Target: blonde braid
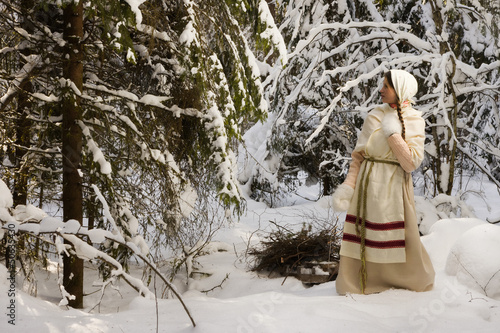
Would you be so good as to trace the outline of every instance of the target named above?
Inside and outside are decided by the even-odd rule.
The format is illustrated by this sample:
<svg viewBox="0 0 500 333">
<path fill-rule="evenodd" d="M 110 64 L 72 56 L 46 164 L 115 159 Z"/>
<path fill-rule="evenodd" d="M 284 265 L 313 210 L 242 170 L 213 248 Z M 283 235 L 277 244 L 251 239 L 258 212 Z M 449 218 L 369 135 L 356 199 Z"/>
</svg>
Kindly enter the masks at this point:
<svg viewBox="0 0 500 333">
<path fill-rule="evenodd" d="M 398 95 L 397 110 L 397 114 L 402 126 L 402 132 L 401 134 L 404 141 L 406 132 L 401 107 L 401 100 L 400 102 L 399 97 Z M 391 71 L 389 71 L 385 73 L 384 76 L 387 80 L 391 88 L 395 89 L 391 74 Z"/>
<path fill-rule="evenodd" d="M 402 127 L 402 132 L 401 134 L 404 141 L 405 139 L 405 133 L 406 135 L 405 125 L 402 113 L 401 106 L 398 100 L 397 107 L 397 111 L 398 117 L 401 123 Z"/>
</svg>

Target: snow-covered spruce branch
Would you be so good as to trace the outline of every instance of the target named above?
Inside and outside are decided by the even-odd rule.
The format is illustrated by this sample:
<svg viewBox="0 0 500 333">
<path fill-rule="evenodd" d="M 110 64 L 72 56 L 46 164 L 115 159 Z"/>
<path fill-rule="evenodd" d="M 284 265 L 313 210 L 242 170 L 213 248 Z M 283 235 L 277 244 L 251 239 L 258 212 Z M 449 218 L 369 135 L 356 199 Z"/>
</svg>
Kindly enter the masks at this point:
<svg viewBox="0 0 500 333">
<path fill-rule="evenodd" d="M 80 226 L 79 222 L 72 220 L 64 222 L 52 217 L 46 217 L 38 223 L 28 222 L 30 223 L 17 224 L 16 229 L 17 233 L 38 234 L 51 234 L 60 236 L 68 242 L 79 258 L 86 260 L 99 259 L 111 265 L 115 268 L 111 273 L 111 277 L 120 277 L 142 296 L 152 299 L 156 297 L 141 280 L 132 276 L 126 272 L 118 261 L 107 254 L 90 245 L 85 241 L 78 237 L 87 237 L 95 244 L 102 244 L 105 240 L 112 241 L 125 247 L 130 250 L 137 256 L 157 274 L 178 299 L 190 319 L 191 323 L 195 326 L 197 325 L 187 307 L 173 285 L 168 280 L 159 270 L 154 263 L 149 260 L 134 243 L 124 241 L 122 235 L 115 235 L 111 232 L 107 230 L 97 229 L 88 230 Z M 59 256 L 67 251 L 66 247 L 59 247 Z"/>
<path fill-rule="evenodd" d="M 246 62 L 250 69 L 251 80 L 258 91 L 258 95 L 261 99 L 255 107 L 267 112 L 267 104 L 263 98 L 264 94 L 264 89 L 260 79 L 261 75 L 258 63 L 253 52 L 250 48 L 244 33 L 241 29 L 240 25 L 232 15 L 226 3 L 222 1 L 220 12 L 225 14 L 232 29 L 234 29 L 236 36 L 239 37 L 239 43 L 234 41 L 230 34 L 225 31 L 226 27 L 221 26 L 217 19 L 201 9 L 198 4 L 193 3 L 189 4 L 199 9 L 193 15 L 198 14 L 202 15 L 207 20 L 212 23 L 214 30 L 218 31 L 229 47 L 232 56 L 235 59 L 234 64 L 236 68 L 231 74 L 235 76 L 237 82 L 244 82 L 248 80 L 245 76 L 246 71 L 242 64 Z M 223 70 L 223 66 L 218 56 L 214 52 L 206 59 L 211 59 L 216 65 L 211 64 L 211 68 L 215 67 L 215 72 L 220 74 L 215 76 L 214 70 L 208 70 L 210 78 L 202 74 L 204 81 L 209 85 L 216 85 L 218 90 L 225 90 L 223 94 L 227 96 L 224 104 L 231 114 L 235 112 L 233 99 L 232 96 L 236 94 L 240 94 L 242 99 L 254 104 L 248 93 L 247 89 L 237 86 L 237 92 L 231 92 L 229 88 L 228 80 Z M 203 39 L 197 38 L 199 44 L 204 44 L 204 49 L 210 49 L 210 45 L 206 45 Z M 218 85 L 210 77 L 219 77 L 223 81 Z M 199 25 L 199 19 L 194 21 L 194 27 Z M 240 52 L 243 52 L 245 59 L 240 56 Z M 239 44 L 242 50 L 238 49 Z"/>
<path fill-rule="evenodd" d="M 6 141 L 8 141 L 9 147 L 10 149 L 15 148 L 19 148 L 24 150 L 28 153 L 40 154 L 53 155 L 59 155 L 61 154 L 60 150 L 54 149 L 42 149 L 35 147 L 27 147 L 8 140 L 7 138 Z M 8 167 L 5 165 L 3 165 L 3 167 Z"/>
<path fill-rule="evenodd" d="M 197 29 L 195 28 L 197 20 L 196 12 L 193 7 L 197 7 L 199 10 L 199 7 L 194 1 L 190 0 L 185 0 L 183 5 L 187 13 L 186 25 L 184 29 L 179 38 L 180 44 L 185 44 L 188 48 L 192 46 L 199 47 L 201 39 Z"/>
<path fill-rule="evenodd" d="M 247 40 L 237 21 L 233 17 L 231 21 L 232 22 L 243 45 L 248 65 L 251 70 L 251 78 L 255 85 L 258 90 L 258 95 L 260 96 L 260 100 L 259 105 L 256 107 L 262 109 L 266 112 L 268 111 L 268 107 L 264 99 L 264 88 L 260 78 L 261 74 L 257 60 L 253 52 L 248 44 Z M 284 45 L 283 47 L 280 47 L 280 57 L 282 61 L 286 63 L 286 46 L 284 51 L 285 55 L 282 54 Z M 277 30 L 277 28 L 272 21 L 273 28 L 276 32 L 272 34 L 273 38 L 273 44 L 275 41 L 274 36 L 277 34 L 282 38 L 280 33 Z M 265 1 L 261 1 L 259 8 L 259 13 L 265 9 L 260 8 Z M 265 4 L 268 13 L 270 8 L 267 8 L 267 2 L 266 4 Z M 230 15 L 229 10 L 226 5 L 226 10 Z M 266 24 L 271 24 L 271 22 L 266 22 Z M 245 88 L 242 92 L 246 93 Z"/>
<path fill-rule="evenodd" d="M 172 44 L 172 39 L 168 34 L 167 32 L 157 30 L 155 27 L 145 24 L 138 24 L 136 28 L 137 28 L 137 30 L 153 38 Z M 173 49 L 175 50 L 175 46 Z"/>
<path fill-rule="evenodd" d="M 161 164 L 169 166 L 169 175 L 173 178 L 182 178 L 182 173 L 172 155 L 167 151 L 163 152 L 157 149 L 152 148 L 150 142 L 138 127 L 143 125 L 142 124 L 139 119 L 134 119 L 118 113 L 117 109 L 112 106 L 107 105 L 103 105 L 102 110 L 109 109 L 109 111 L 113 112 L 117 120 L 122 122 L 139 137 L 134 142 L 146 158 L 151 158 Z M 86 121 L 78 121 L 86 141 L 86 146 L 90 153 L 92 154 L 94 162 L 99 163 L 102 175 L 108 175 L 112 172 L 111 164 L 107 159 L 93 138 L 93 126 L 99 126 L 101 127 L 106 126 L 98 120 L 94 118 Z M 117 129 L 112 129 L 106 128 L 123 137 L 127 137 L 127 133 L 121 132 Z M 138 124 L 137 126 L 133 120 L 135 120 Z M 88 127 L 86 124 L 92 125 Z"/>
<path fill-rule="evenodd" d="M 258 10 L 261 21 L 265 23 L 266 27 L 265 31 L 261 32 L 261 37 L 266 38 L 271 40 L 274 45 L 277 49 L 279 54 L 279 58 L 282 66 L 285 66 L 288 62 L 288 58 L 286 45 L 283 37 L 278 27 L 277 27 L 273 17 L 270 11 L 267 1 L 261 0 L 259 4 Z"/>
<path fill-rule="evenodd" d="M 150 157 L 162 164 L 169 165 L 172 175 L 177 178 L 181 178 L 179 168 L 169 152 L 162 152 L 157 149 L 152 148 L 149 141 L 130 117 L 119 113 L 115 107 L 105 104 L 93 103 L 102 110 L 107 110 L 114 113 L 116 120 L 121 122 L 134 133 L 138 136 L 138 140 L 134 140 L 136 146 L 143 152 L 144 156 Z M 94 118 L 78 122 L 81 128 L 85 138 L 87 141 L 87 147 L 94 157 L 94 162 L 99 162 L 102 174 L 109 174 L 109 172 L 105 173 L 102 169 L 111 171 L 104 156 L 92 136 L 93 129 L 94 125 L 100 127 L 117 134 L 123 138 L 128 138 L 129 132 L 121 131 L 117 128 L 104 127 L 107 125 Z M 143 125 L 137 117 L 135 120 L 141 127 Z"/>
<path fill-rule="evenodd" d="M 140 98 L 136 95 L 130 92 L 123 90 L 113 90 L 106 87 L 102 85 L 84 84 L 84 89 L 96 91 L 110 95 L 121 99 L 125 99 L 135 103 L 141 104 L 145 106 L 150 106 L 155 107 L 171 112 L 178 117 L 182 115 L 193 116 L 193 117 L 202 118 L 203 114 L 199 110 L 192 108 L 180 108 L 179 106 L 175 105 L 168 107 L 163 104 L 163 102 L 171 99 L 173 97 L 167 96 L 145 95 Z M 81 96 L 82 98 L 86 98 L 93 101 L 95 97 L 89 96 Z"/>
<path fill-rule="evenodd" d="M 103 153 L 99 148 L 97 143 L 93 140 L 91 136 L 90 129 L 86 126 L 80 120 L 79 124 L 82 129 L 82 132 L 86 139 L 86 144 L 89 150 L 93 156 L 93 161 L 99 163 L 100 167 L 100 171 L 103 175 L 107 175 L 111 174 L 112 168 L 111 170 L 111 165 L 106 159 Z"/>
<path fill-rule="evenodd" d="M 13 22 L 15 21 L 4 19 L 1 24 L 9 27 L 9 30 L 15 32 L 20 38 L 18 40 L 18 45 L 27 42 L 31 44 L 37 41 L 50 41 L 61 46 L 65 44 L 65 42 L 62 37 L 62 33 L 54 33 L 43 23 L 39 20 L 27 16 L 19 6 L 19 2 L 10 1 L 0 1 L 3 12 L 9 12 L 14 13 L 17 18 L 22 17 L 24 22 L 29 24 L 30 27 L 34 28 L 34 33 L 30 33 Z M 19 47 L 14 50 L 19 51 Z"/>
<path fill-rule="evenodd" d="M 33 55 L 28 57 L 23 57 L 27 62 L 23 66 L 16 74 L 14 79 L 10 81 L 10 85 L 4 95 L 0 97 L 0 112 L 4 110 L 17 95 L 19 91 L 23 89 L 23 86 L 29 82 L 31 76 L 34 69 L 38 66 L 41 61 L 41 56 L 37 55 Z"/>
</svg>

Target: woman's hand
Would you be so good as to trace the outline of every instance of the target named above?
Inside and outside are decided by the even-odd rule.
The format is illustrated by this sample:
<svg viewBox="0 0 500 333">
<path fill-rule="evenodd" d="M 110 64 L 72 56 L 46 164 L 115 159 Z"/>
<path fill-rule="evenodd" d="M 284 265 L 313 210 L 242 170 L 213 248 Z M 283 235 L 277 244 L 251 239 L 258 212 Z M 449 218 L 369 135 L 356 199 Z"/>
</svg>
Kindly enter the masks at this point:
<svg viewBox="0 0 500 333">
<path fill-rule="evenodd" d="M 381 125 L 382 129 L 384 133 L 387 138 L 394 134 L 395 133 L 401 134 L 402 132 L 402 126 L 401 121 L 400 121 L 396 110 L 392 110 L 390 111 L 386 111 L 382 120 Z"/>
<path fill-rule="evenodd" d="M 332 196 L 332 204 L 334 209 L 338 212 L 345 211 L 349 208 L 350 202 L 354 193 L 354 188 L 346 184 L 340 184 L 335 191 Z"/>
</svg>

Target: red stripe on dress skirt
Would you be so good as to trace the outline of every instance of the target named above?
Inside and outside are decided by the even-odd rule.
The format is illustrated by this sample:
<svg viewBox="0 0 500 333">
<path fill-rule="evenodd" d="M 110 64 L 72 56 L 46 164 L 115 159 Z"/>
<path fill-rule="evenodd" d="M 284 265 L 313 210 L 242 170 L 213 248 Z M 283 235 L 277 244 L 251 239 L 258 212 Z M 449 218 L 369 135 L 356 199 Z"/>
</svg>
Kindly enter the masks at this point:
<svg viewBox="0 0 500 333">
<path fill-rule="evenodd" d="M 405 225 L 404 221 L 398 221 L 383 223 L 376 223 L 365 220 L 365 225 L 367 229 L 385 231 L 389 230 L 404 229 Z M 346 218 L 346 222 L 352 223 L 355 224 L 356 222 L 356 216 L 351 215 L 347 215 Z M 361 217 L 360 219 L 360 224 L 361 222 Z"/>
<path fill-rule="evenodd" d="M 405 239 L 401 240 L 381 241 L 377 241 L 366 239 L 365 240 L 365 246 L 380 249 L 400 248 L 404 248 L 405 246 Z M 343 237 L 343 241 L 346 241 L 355 243 L 360 244 L 362 239 L 358 236 L 350 234 L 344 233 Z"/>
</svg>

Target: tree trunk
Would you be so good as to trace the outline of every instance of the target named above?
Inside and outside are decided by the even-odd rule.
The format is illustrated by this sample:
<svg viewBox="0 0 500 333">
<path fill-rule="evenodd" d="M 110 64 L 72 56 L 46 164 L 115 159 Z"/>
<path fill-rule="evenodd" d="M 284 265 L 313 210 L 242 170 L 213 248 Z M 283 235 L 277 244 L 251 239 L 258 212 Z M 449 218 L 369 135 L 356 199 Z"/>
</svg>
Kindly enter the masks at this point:
<svg viewBox="0 0 500 333">
<path fill-rule="evenodd" d="M 69 86 L 62 101 L 63 113 L 62 143 L 63 165 L 63 216 L 64 222 L 73 219 L 78 221 L 82 224 L 83 216 L 82 203 L 83 199 L 82 192 L 82 180 L 80 174 L 82 143 L 82 131 L 78 123 L 82 116 L 81 109 L 81 100 L 77 93 Z M 81 42 L 83 35 L 83 2 L 69 3 L 64 9 L 64 38 L 67 43 L 66 48 L 66 57 L 63 70 L 63 76 L 81 92 L 83 87 L 83 48 Z M 65 290 L 76 298 L 69 300 L 69 305 L 76 308 L 83 308 L 83 260 L 73 255 L 65 256 L 63 258 L 64 270 L 63 283 Z"/>
<path fill-rule="evenodd" d="M 31 136 L 30 131 L 31 121 L 27 118 L 32 106 L 30 99 L 30 95 L 33 91 L 33 87 L 29 79 L 20 85 L 20 91 L 18 96 L 16 128 L 16 136 L 14 152 L 14 162 L 16 170 L 14 177 L 13 203 L 15 208 L 18 205 L 27 205 L 28 174 L 26 163 L 23 162 L 27 149 L 30 145 Z M 29 10 L 33 7 L 33 0 L 21 0 L 22 21 L 21 27 L 29 33 L 33 33 L 33 24 L 27 19 Z M 32 51 L 29 47 L 21 51 L 24 56 L 28 57 Z M 25 63 L 24 59 L 21 59 L 21 65 Z"/>
<path fill-rule="evenodd" d="M 32 90 L 32 86 L 30 82 L 27 82 L 23 88 L 24 90 L 19 93 L 17 110 L 18 116 L 16 126 L 15 167 L 16 165 L 16 171 L 14 177 L 14 184 L 13 199 L 14 207 L 18 205 L 27 205 L 27 192 L 28 182 L 27 167 L 24 161 L 24 157 L 27 151 L 26 148 L 30 146 L 30 129 L 31 123 L 27 116 L 28 111 L 31 107 L 31 103 L 29 99 L 29 94 Z"/>
<path fill-rule="evenodd" d="M 447 103 L 447 109 L 442 111 L 442 117 L 446 116 L 450 127 L 446 128 L 446 137 L 444 134 L 438 135 L 436 126 L 432 131 L 437 155 L 434 159 L 435 173 L 437 176 L 436 186 L 437 192 L 451 195 L 453 187 L 457 156 L 457 135 L 458 130 L 457 126 L 458 118 L 458 103 L 454 83 L 454 79 L 456 72 L 456 65 L 453 52 L 447 42 L 441 40 L 440 45 L 440 55 L 450 54 L 451 71 L 447 71 L 446 85 L 448 98 Z M 436 34 L 441 35 L 444 28 L 444 21 L 442 15 L 442 3 L 431 0 L 430 3 L 436 28 Z M 448 178 L 443 180 L 443 171 L 446 171 Z M 443 145 L 442 142 L 448 142 Z"/>
</svg>

